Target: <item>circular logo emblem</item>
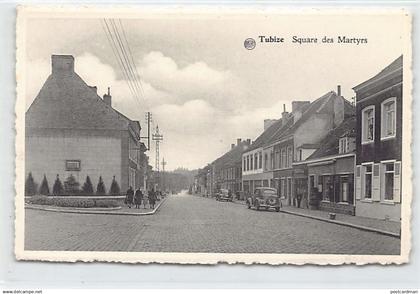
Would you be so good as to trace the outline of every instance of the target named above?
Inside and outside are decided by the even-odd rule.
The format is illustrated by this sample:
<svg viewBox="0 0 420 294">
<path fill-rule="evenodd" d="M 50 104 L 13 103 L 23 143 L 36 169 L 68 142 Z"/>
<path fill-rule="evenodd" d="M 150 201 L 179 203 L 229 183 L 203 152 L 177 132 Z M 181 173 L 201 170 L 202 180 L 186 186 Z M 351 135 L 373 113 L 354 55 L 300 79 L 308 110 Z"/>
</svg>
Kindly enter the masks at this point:
<svg viewBox="0 0 420 294">
<path fill-rule="evenodd" d="M 247 38 L 244 42 L 244 46 L 247 50 L 251 50 L 255 48 L 256 46 L 256 41 L 252 38 Z"/>
</svg>

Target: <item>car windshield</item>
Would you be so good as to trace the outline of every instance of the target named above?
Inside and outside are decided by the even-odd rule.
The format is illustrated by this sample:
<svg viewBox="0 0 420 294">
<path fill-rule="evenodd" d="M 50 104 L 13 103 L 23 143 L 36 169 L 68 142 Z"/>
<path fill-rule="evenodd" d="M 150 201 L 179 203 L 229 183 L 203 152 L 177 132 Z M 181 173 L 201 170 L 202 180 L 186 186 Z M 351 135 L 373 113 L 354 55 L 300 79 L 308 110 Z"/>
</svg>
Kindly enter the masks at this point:
<svg viewBox="0 0 420 294">
<path fill-rule="evenodd" d="M 269 189 L 262 189 L 261 191 L 261 195 L 266 196 L 277 196 L 277 194 L 275 190 Z"/>
</svg>

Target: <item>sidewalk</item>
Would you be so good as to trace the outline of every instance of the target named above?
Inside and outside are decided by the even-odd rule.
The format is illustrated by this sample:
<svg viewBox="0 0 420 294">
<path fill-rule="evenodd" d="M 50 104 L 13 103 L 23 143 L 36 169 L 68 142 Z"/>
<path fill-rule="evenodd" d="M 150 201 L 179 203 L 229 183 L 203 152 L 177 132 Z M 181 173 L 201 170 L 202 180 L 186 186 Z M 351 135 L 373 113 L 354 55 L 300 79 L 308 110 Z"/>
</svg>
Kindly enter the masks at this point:
<svg viewBox="0 0 420 294">
<path fill-rule="evenodd" d="M 336 220 L 329 220 L 329 212 L 318 210 L 313 210 L 298 208 L 291 206 L 283 206 L 282 211 L 286 213 L 307 217 L 319 220 L 352 227 L 364 230 L 369 231 L 380 233 L 386 235 L 400 238 L 400 233 L 401 223 L 393 221 L 376 219 L 364 217 L 347 215 L 343 214 L 336 213 Z"/>
<path fill-rule="evenodd" d="M 341 214 L 337 213 L 335 221 L 329 218 L 329 212 L 325 211 L 304 209 L 291 206 L 283 206 L 281 210 L 282 212 L 299 216 L 306 217 L 318 220 L 337 224 L 352 227 L 359 229 L 378 233 L 394 237 L 400 238 L 400 233 L 401 223 L 396 221 L 382 220 L 364 217 Z M 246 202 L 243 200 L 234 200 L 233 203 L 237 204 L 246 205 Z"/>
</svg>

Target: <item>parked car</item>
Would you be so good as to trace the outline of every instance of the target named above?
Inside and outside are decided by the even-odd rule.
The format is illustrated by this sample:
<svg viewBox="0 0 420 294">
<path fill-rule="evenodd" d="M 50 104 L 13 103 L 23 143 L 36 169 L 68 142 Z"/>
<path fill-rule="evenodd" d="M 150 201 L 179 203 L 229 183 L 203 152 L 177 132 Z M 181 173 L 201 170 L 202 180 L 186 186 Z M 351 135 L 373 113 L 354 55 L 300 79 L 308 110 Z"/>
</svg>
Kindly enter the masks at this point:
<svg viewBox="0 0 420 294">
<path fill-rule="evenodd" d="M 233 196 L 230 190 L 224 189 L 220 189 L 220 190 L 216 195 L 216 200 L 219 201 L 231 201 L 233 200 Z"/>
<path fill-rule="evenodd" d="M 254 193 L 248 197 L 246 202 L 247 202 L 248 209 L 254 208 L 258 210 L 260 210 L 260 208 L 264 208 L 267 210 L 271 208 L 273 208 L 278 212 L 279 212 L 282 205 L 280 199 L 281 198 L 277 195 L 277 191 L 275 188 L 265 187 L 260 187 L 255 189 Z"/>
</svg>

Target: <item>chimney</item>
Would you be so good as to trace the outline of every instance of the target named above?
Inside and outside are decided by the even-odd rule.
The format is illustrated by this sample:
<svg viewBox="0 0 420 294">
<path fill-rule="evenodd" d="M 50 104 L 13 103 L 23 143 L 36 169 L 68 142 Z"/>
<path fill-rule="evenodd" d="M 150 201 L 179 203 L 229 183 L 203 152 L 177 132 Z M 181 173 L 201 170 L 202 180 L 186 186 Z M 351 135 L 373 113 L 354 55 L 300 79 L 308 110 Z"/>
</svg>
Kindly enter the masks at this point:
<svg viewBox="0 0 420 294">
<path fill-rule="evenodd" d="M 283 125 L 285 124 L 289 114 L 286 110 L 286 106 L 287 105 L 283 104 L 282 120 Z"/>
<path fill-rule="evenodd" d="M 52 66 L 52 74 L 56 75 L 69 76 L 73 75 L 74 71 L 74 57 L 71 55 L 53 55 L 51 56 Z"/>
<path fill-rule="evenodd" d="M 231 145 L 231 149 L 234 149 L 235 148 L 235 144 L 233 142 Z"/>
<path fill-rule="evenodd" d="M 112 96 L 110 94 L 110 87 L 108 87 L 108 93 L 103 95 L 103 100 L 108 106 L 112 107 Z"/>
<path fill-rule="evenodd" d="M 341 96 L 341 85 L 337 85 L 337 96 Z"/>
<path fill-rule="evenodd" d="M 247 139 L 246 141 L 249 146 L 251 143 L 251 139 Z"/>
<path fill-rule="evenodd" d="M 242 140 L 240 139 L 242 138 L 237 138 L 237 145 L 239 146 Z"/>
</svg>

